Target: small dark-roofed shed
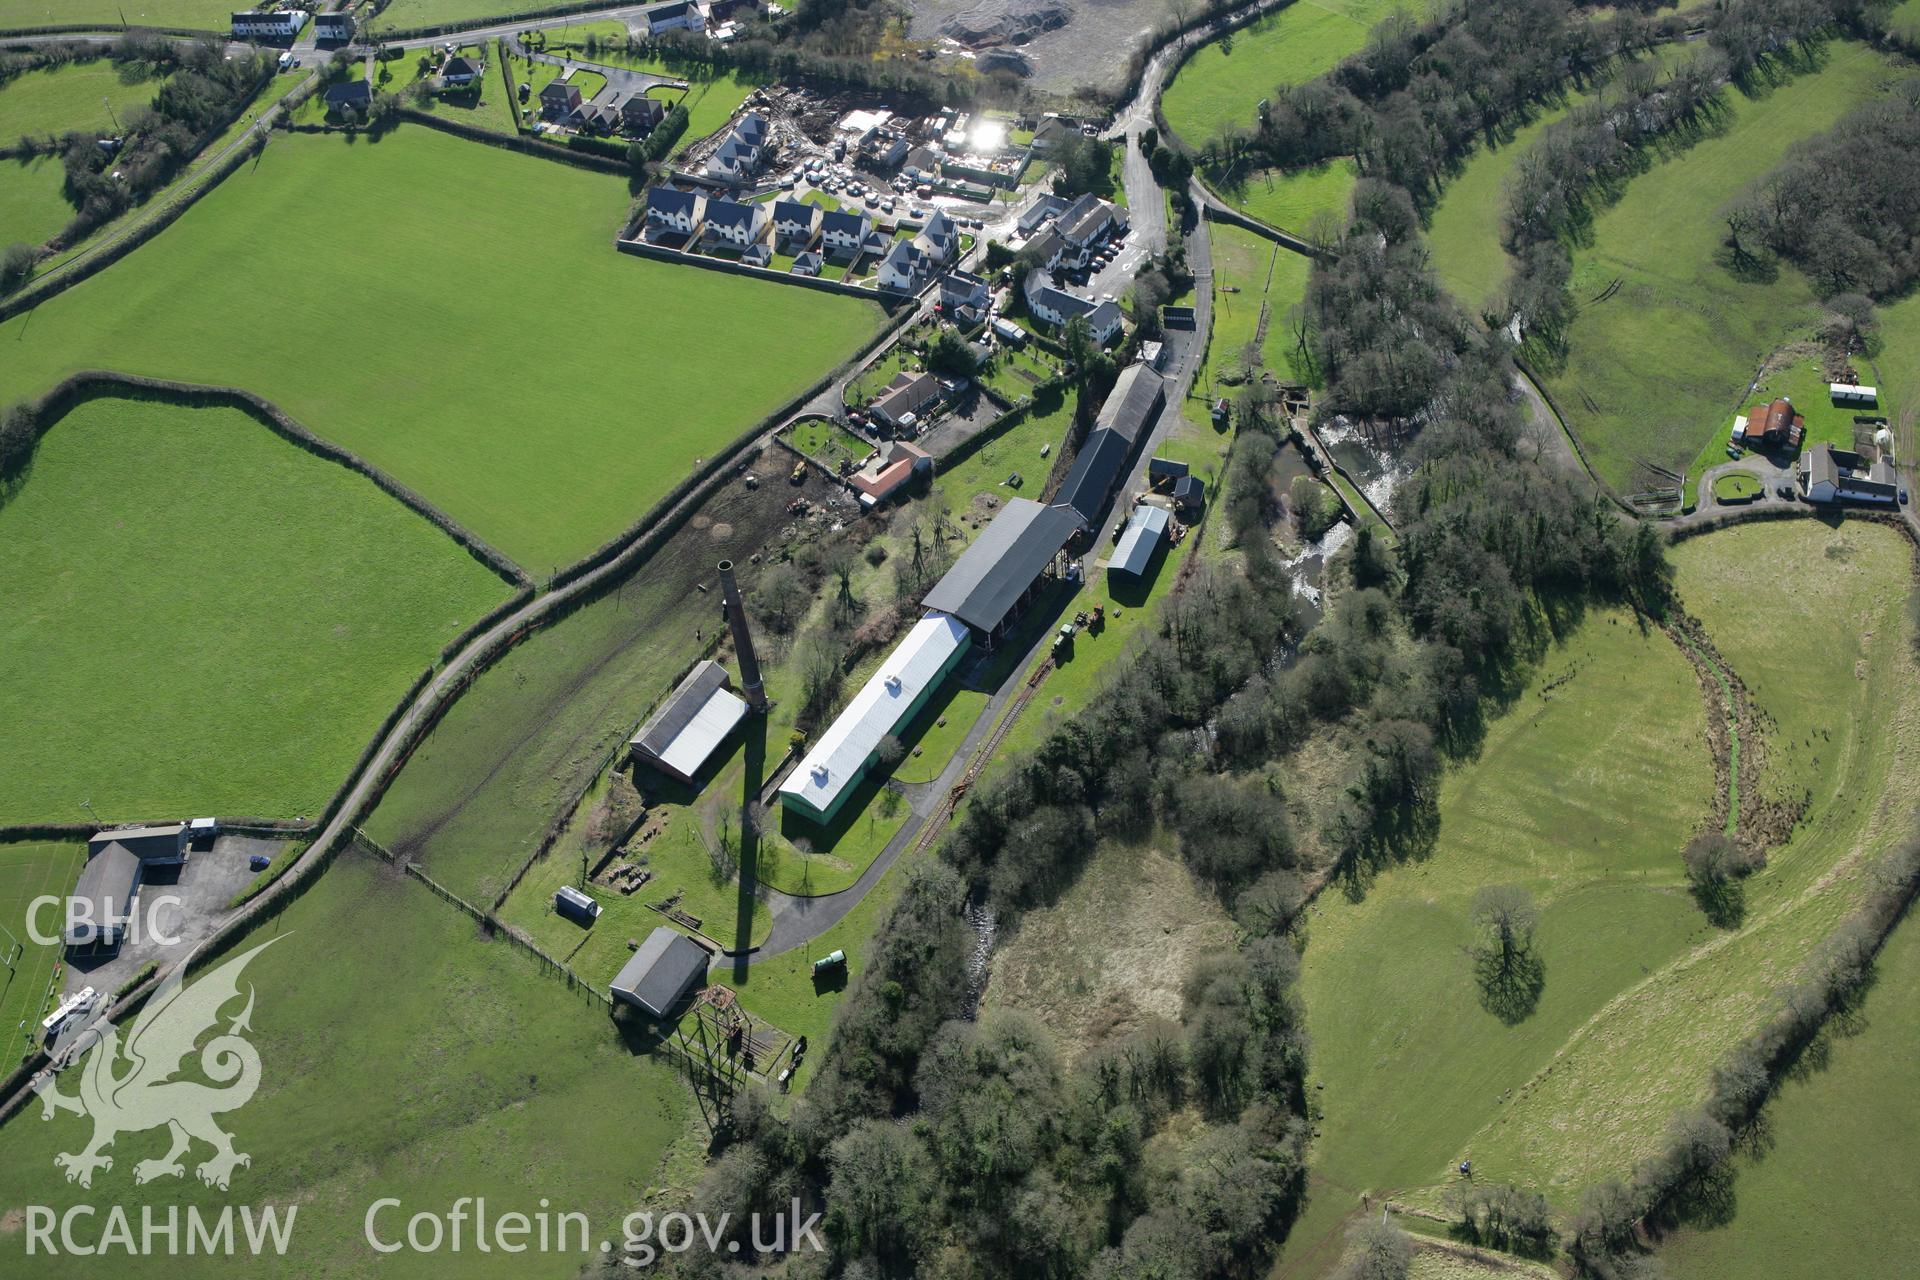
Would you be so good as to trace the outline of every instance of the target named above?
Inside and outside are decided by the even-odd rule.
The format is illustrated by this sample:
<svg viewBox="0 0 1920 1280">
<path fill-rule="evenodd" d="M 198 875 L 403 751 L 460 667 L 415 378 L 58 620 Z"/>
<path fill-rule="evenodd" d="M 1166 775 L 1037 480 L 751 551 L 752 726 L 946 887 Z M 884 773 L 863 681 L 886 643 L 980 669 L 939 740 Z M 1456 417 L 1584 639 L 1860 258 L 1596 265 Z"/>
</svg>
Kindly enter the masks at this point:
<svg viewBox="0 0 1920 1280">
<path fill-rule="evenodd" d="M 689 990 L 699 984 L 705 974 L 709 958 L 708 952 L 684 935 L 661 925 L 653 931 L 624 965 L 610 986 L 611 996 L 657 1019 L 666 1018 Z"/>
</svg>

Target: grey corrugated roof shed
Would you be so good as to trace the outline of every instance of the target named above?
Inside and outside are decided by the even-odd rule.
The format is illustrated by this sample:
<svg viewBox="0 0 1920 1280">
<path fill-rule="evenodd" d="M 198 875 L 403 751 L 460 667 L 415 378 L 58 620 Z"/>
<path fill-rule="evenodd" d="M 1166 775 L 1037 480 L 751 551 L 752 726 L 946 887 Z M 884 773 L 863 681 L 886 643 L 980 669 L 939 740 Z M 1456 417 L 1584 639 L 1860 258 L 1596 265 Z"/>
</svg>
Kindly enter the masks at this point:
<svg viewBox="0 0 1920 1280">
<path fill-rule="evenodd" d="M 1109 564 L 1109 572 L 1141 577 L 1145 575 L 1155 553 L 1166 534 L 1169 523 L 1169 514 L 1163 507 L 1142 505 L 1136 508 Z"/>
<path fill-rule="evenodd" d="M 1160 408 L 1164 397 L 1164 379 L 1146 365 L 1136 363 L 1128 366 L 1119 376 L 1111 392 L 1103 403 L 1095 422 L 1095 428 L 1108 428 L 1118 431 L 1130 444 L 1138 440 L 1142 432 Z"/>
<path fill-rule="evenodd" d="M 1119 432 L 1110 428 L 1101 428 L 1092 432 L 1083 445 L 1054 499 L 1055 508 L 1069 508 L 1086 524 L 1096 523 L 1121 474 L 1131 450 L 1131 441 Z"/>
<path fill-rule="evenodd" d="M 142 860 L 124 845 L 113 842 L 97 849 L 87 860 L 72 895 L 74 903 L 87 903 L 87 925 L 76 924 L 66 930 L 68 942 L 77 944 L 91 941 L 108 931 L 117 932 L 120 924 L 130 916 L 130 903 L 135 894 L 142 872 Z M 69 913 L 77 922 L 81 907 Z"/>
<path fill-rule="evenodd" d="M 925 598 L 924 607 L 952 615 L 979 631 L 993 632 L 1077 530 L 1079 522 L 1071 511 L 1016 497 L 1009 502 Z"/>
<path fill-rule="evenodd" d="M 686 936 L 664 926 L 656 928 L 622 968 L 611 985 L 611 994 L 657 1018 L 664 1018 L 691 986 L 705 975 L 709 954 Z"/>
</svg>

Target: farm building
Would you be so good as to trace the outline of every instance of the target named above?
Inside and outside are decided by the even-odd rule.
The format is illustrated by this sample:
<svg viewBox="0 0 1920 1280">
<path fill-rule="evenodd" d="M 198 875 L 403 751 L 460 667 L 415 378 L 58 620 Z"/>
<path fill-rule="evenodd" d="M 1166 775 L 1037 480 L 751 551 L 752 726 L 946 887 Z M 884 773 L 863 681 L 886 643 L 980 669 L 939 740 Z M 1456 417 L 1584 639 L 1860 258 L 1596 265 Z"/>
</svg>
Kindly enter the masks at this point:
<svg viewBox="0 0 1920 1280">
<path fill-rule="evenodd" d="M 926 411 L 940 396 L 939 382 L 931 373 L 902 371 L 896 374 L 883 393 L 873 402 L 872 413 L 882 422 L 897 429 L 909 428 L 925 417 Z"/>
<path fill-rule="evenodd" d="M 1870 463 L 1860 454 L 1822 445 L 1811 450 L 1802 458 L 1798 474 L 1799 487 L 1806 500 L 1817 503 L 1858 502 L 1891 505 L 1898 501 L 1899 487 L 1891 464 L 1883 457 Z"/>
<path fill-rule="evenodd" d="M 1830 394 L 1833 404 L 1870 407 L 1877 403 L 1877 387 L 1842 383 L 1831 383 L 1829 387 Z"/>
<path fill-rule="evenodd" d="M 601 912 L 601 905 L 589 895 L 570 885 L 564 885 L 555 891 L 554 905 L 557 912 L 584 925 L 591 925 Z"/>
<path fill-rule="evenodd" d="M 924 607 L 948 614 L 966 624 L 986 647 L 992 647 L 1050 574 L 1054 560 L 1081 526 L 1073 511 L 1020 498 L 1011 499 L 924 598 Z"/>
<path fill-rule="evenodd" d="M 1080 450 L 1054 498 L 1054 508 L 1072 512 L 1081 527 L 1090 527 L 1096 524 L 1123 475 L 1131 449 L 1131 442 L 1112 428 L 1099 428 L 1090 433 Z"/>
<path fill-rule="evenodd" d="M 859 494 L 859 500 L 863 509 L 870 509 L 885 501 L 909 482 L 915 474 L 933 471 L 933 460 L 930 454 L 904 441 L 895 441 L 866 466 L 847 477 L 849 483 Z"/>
<path fill-rule="evenodd" d="M 610 995 L 658 1020 L 666 1018 L 686 994 L 704 978 L 709 958 L 708 952 L 686 936 L 664 926 L 656 927 L 625 964 L 610 985 Z"/>
<path fill-rule="evenodd" d="M 1172 489 L 1172 495 L 1175 511 L 1188 521 L 1196 517 L 1205 506 L 1205 483 L 1200 478 L 1188 475 L 1175 480 Z"/>
<path fill-rule="evenodd" d="M 1178 480 L 1189 476 L 1189 468 L 1186 463 L 1159 457 L 1155 457 L 1149 460 L 1147 473 L 1150 487 L 1157 492 L 1169 491 Z"/>
<path fill-rule="evenodd" d="M 1145 364 L 1134 363 L 1122 371 L 1096 417 L 1093 430 L 1112 429 L 1122 435 L 1130 445 L 1137 443 L 1161 408 L 1164 400 L 1164 379 Z"/>
<path fill-rule="evenodd" d="M 746 716 L 747 704 L 728 689 L 726 672 L 718 663 L 709 659 L 698 664 L 637 731 L 629 743 L 635 758 L 690 786 L 699 771 Z"/>
<path fill-rule="evenodd" d="M 88 840 L 89 856 L 69 901 L 64 937 L 67 946 L 113 948 L 120 943 L 133 916 L 141 882 L 150 868 L 179 866 L 186 861 L 189 832 L 184 824 L 104 831 Z"/>
<path fill-rule="evenodd" d="M 1109 577 L 1138 581 L 1145 578 L 1156 554 L 1166 541 L 1170 523 L 1170 514 L 1163 508 L 1148 504 L 1137 505 L 1108 566 Z"/>
<path fill-rule="evenodd" d="M 737 249 L 744 249 L 761 238 L 765 230 L 769 214 L 765 205 L 757 203 L 744 203 L 722 199 L 708 199 L 705 209 L 705 235 L 708 240 L 725 243 Z"/>
<path fill-rule="evenodd" d="M 820 736 L 778 790 L 786 810 L 820 823 L 831 822 L 877 757 L 883 740 L 904 730 L 963 656 L 972 638 L 963 622 L 939 612 L 929 612 L 908 632 L 834 722 Z"/>
<path fill-rule="evenodd" d="M 1736 420 L 1731 442 L 1736 445 L 1755 450 L 1782 448 L 1798 450 L 1804 437 L 1804 417 L 1794 412 L 1791 402 L 1781 397 Z"/>
</svg>

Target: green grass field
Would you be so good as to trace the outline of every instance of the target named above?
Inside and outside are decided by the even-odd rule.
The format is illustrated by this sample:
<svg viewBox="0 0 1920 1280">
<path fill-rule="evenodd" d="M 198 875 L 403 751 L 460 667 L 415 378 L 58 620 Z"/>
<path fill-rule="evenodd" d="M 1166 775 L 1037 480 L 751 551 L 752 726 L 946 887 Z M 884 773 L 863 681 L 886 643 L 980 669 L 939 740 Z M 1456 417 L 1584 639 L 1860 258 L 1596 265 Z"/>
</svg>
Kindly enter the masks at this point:
<svg viewBox="0 0 1920 1280">
<path fill-rule="evenodd" d="M 31 940 L 27 917 L 35 900 L 49 896 L 63 899 L 72 892 L 85 860 L 85 846 L 77 844 L 0 844 L 0 927 L 0 958 L 14 957 L 16 944 L 20 954 L 0 972 L 0 1032 L 7 1038 L 0 1046 L 0 1067 L 8 1070 L 41 1043 L 39 1022 L 49 1002 L 52 977 L 63 959 L 59 945 L 40 945 Z M 42 911 L 37 919 L 41 930 L 57 931 L 63 923 L 59 910 Z"/>
<path fill-rule="evenodd" d="M 1505 181 L 1519 159 L 1549 127 L 1571 110 L 1572 102 L 1545 110 L 1496 147 L 1480 146 L 1446 186 L 1429 219 L 1426 236 L 1435 275 L 1463 306 L 1473 310 L 1495 301 L 1509 277 L 1511 261 L 1500 241 L 1506 204 Z"/>
<path fill-rule="evenodd" d="M 1732 1221 L 1718 1229 L 1682 1231 L 1671 1237 L 1661 1254 L 1675 1280 L 1815 1280 L 1840 1274 L 1860 1280 L 1897 1280 L 1912 1273 L 1910 1209 L 1920 1196 L 1920 1165 L 1911 1158 L 1920 1140 L 1920 1005 L 1920 930 L 1911 919 L 1897 929 L 1880 957 L 1876 981 L 1848 1035 L 1829 1033 L 1803 1059 L 1804 1068 L 1786 1081 L 1764 1115 L 1768 1147 L 1763 1158 L 1741 1157 L 1735 1162 Z"/>
<path fill-rule="evenodd" d="M 73 217 L 74 210 L 63 194 L 64 168 L 58 157 L 0 158 L 0 246 L 16 243 L 41 244 L 57 232 Z"/>
<path fill-rule="evenodd" d="M 1344 226 L 1350 212 L 1351 195 L 1358 178 L 1358 169 L 1351 160 L 1341 159 L 1291 171 L 1261 170 L 1238 186 L 1221 193 L 1242 211 L 1280 229 L 1303 235 L 1309 233 L 1324 215 Z"/>
<path fill-rule="evenodd" d="M 274 399 L 309 427 L 387 469 L 538 575 L 578 558 L 632 522 L 690 470 L 849 353 L 882 319 L 873 304 L 616 254 L 611 241 L 629 199 L 620 180 L 461 141 L 423 128 L 402 128 L 377 142 L 302 135 L 283 138 L 127 261 L 0 328 L 13 388 L 31 393 L 77 367 L 96 366 L 246 387 Z M 667 337 L 735 329 L 748 315 L 759 332 L 806 332 L 806 343 L 755 343 L 749 360 L 731 345 Z M 294 225 L 352 210 L 354 235 L 258 236 L 244 229 Z M 663 339 L 646 359 L 634 354 L 641 333 Z"/>
<path fill-rule="evenodd" d="M 354 473 L 292 446 L 236 410 L 189 410 L 150 402 L 94 400 L 69 414 L 44 437 L 22 482 L 0 509 L 0 745 L 0 822 L 87 821 L 86 800 L 101 820 L 150 819 L 204 812 L 285 818 L 318 813 L 384 716 L 445 642 L 507 594 L 507 586 L 434 527 Z M 124 740 L 144 743 L 142 750 L 103 749 Z"/>
<path fill-rule="evenodd" d="M 112 131 L 115 118 L 123 120 L 127 111 L 150 104 L 165 78 L 144 75 L 145 67 L 131 64 L 124 66 L 102 58 L 94 61 L 69 63 L 53 68 L 34 71 L 0 82 L 0 137 L 11 141 L 25 135 L 61 134 L 78 130 Z"/>
<path fill-rule="evenodd" d="M 1548 127 L 1597 94 L 1598 87 L 1589 87 L 1545 108 L 1517 128 L 1505 129 L 1494 146 L 1483 143 L 1447 181 L 1440 199 L 1430 215 L 1426 235 L 1435 273 L 1458 301 L 1471 310 L 1495 301 L 1508 279 L 1511 263 L 1499 240 L 1506 206 L 1505 180 L 1521 156 L 1537 142 Z M 1683 41 L 1661 47 L 1651 56 L 1665 66 L 1692 53 L 1693 46 Z"/>
<path fill-rule="evenodd" d="M 1270 96 L 1278 85 L 1306 83 L 1363 47 L 1369 28 L 1398 7 L 1392 0 L 1299 0 L 1285 9 L 1200 48 L 1182 65 L 1162 97 L 1162 114 L 1169 128 L 1190 146 L 1199 147 L 1235 128 L 1252 125 L 1259 100 Z"/>
<path fill-rule="evenodd" d="M 476 19 L 533 12 L 554 7 L 552 0 L 393 0 L 379 19 L 380 27 L 398 29 L 458 23 Z"/>
<path fill-rule="evenodd" d="M 1741 501 L 1756 497 L 1761 493 L 1763 486 L 1758 476 L 1753 473 L 1744 471 L 1733 471 L 1717 477 L 1712 485 L 1714 496 L 1721 501 Z"/>
<path fill-rule="evenodd" d="M 1711 1063 L 1770 1012 L 1776 991 L 1859 898 L 1861 865 L 1905 830 L 1914 800 L 1897 786 L 1920 755 L 1911 632 L 1901 613 L 1908 584 L 1906 543 L 1889 530 L 1798 522 L 1744 527 L 1687 542 L 1676 550 L 1680 593 L 1770 717 L 1761 794 L 1813 796 L 1808 816 L 1747 887 L 1746 920 L 1737 930 L 1710 928 L 1685 891 L 1677 850 L 1705 819 L 1712 785 L 1698 686 L 1674 645 L 1613 612 L 1593 615 L 1546 659 L 1513 708 L 1491 726 L 1482 755 L 1444 780 L 1439 843 L 1431 858 L 1382 873 L 1359 903 L 1324 894 L 1310 915 L 1303 978 L 1324 1120 L 1315 1148 L 1314 1193 L 1279 1274 L 1318 1275 L 1364 1191 L 1435 1210 L 1454 1161 L 1471 1157 L 1477 1178 L 1521 1181 L 1566 1207 L 1582 1187 L 1650 1153 L 1669 1115 L 1704 1096 Z M 1540 906 L 1544 987 L 1533 1013 L 1509 1027 L 1483 1010 L 1471 983 L 1465 908 L 1483 883 L 1527 884 Z"/>
<path fill-rule="evenodd" d="M 1479 759 L 1450 773 L 1441 787 L 1439 843 L 1430 858 L 1382 873 L 1357 903 L 1334 891 L 1322 895 L 1309 917 L 1302 986 L 1315 1045 L 1311 1068 L 1325 1114 L 1314 1154 L 1316 1190 L 1307 1216 L 1288 1245 L 1289 1260 L 1324 1246 L 1364 1191 L 1401 1196 L 1439 1184 L 1479 1133 L 1496 1132 L 1535 1077 L 1619 994 L 1711 932 L 1681 888 L 1680 847 L 1709 810 L 1713 771 L 1702 742 L 1704 710 L 1689 667 L 1661 633 L 1643 633 L 1630 614 L 1603 611 L 1590 617 L 1547 657 L 1512 709 L 1492 725 Z M 1532 1015 L 1510 1025 L 1483 1007 L 1472 973 L 1468 909 L 1483 885 L 1523 883 L 1540 907 L 1538 946 L 1545 968 L 1545 984 Z M 1549 1181 L 1555 1170 L 1527 1170 L 1477 1151 L 1488 1178 Z"/>
<path fill-rule="evenodd" d="M 218 0 L 111 0 L 0 0 L 0 30 L 52 25 L 95 23 L 104 28 L 120 28 L 123 20 L 130 25 L 170 26 L 227 33 L 230 29 L 230 18 L 236 7 Z"/>
<path fill-rule="evenodd" d="M 1312 370 L 1297 355 L 1287 313 L 1304 299 L 1311 268 L 1310 260 L 1252 232 L 1229 224 L 1215 224 L 1210 230 L 1214 271 L 1212 327 L 1205 363 L 1183 408 L 1190 422 L 1209 427 L 1209 406 L 1214 398 L 1231 397 L 1256 364 L 1288 383 L 1313 383 Z"/>
<path fill-rule="evenodd" d="M 1849 109 L 1884 92 L 1891 70 L 1886 57 L 1859 44 L 1834 42 L 1825 47 L 1823 67 L 1753 99 L 1729 89 L 1725 128 L 1630 181 L 1620 201 L 1597 217 L 1590 244 L 1575 251 L 1572 293 L 1581 310 L 1568 335 L 1570 354 L 1565 369 L 1547 378 L 1549 389 L 1603 480 L 1623 492 L 1637 487 L 1635 459 L 1643 457 L 1679 472 L 1729 421 L 1745 388 L 1765 359 L 1781 342 L 1808 335 L 1817 314 L 1808 282 L 1789 266 L 1770 282 L 1740 280 L 1720 264 L 1721 207 L 1773 167 L 1794 141 L 1821 133 Z"/>
<path fill-rule="evenodd" d="M 192 1171 L 137 1187 L 133 1165 L 166 1151 L 164 1130 L 121 1134 L 90 1191 L 65 1181 L 52 1162 L 55 1152 L 79 1150 L 91 1125 L 71 1114 L 43 1124 L 37 1106 L 24 1107 L 0 1131 L 0 1202 L 10 1205 L 124 1204 L 137 1225 L 140 1204 L 299 1206 L 285 1257 L 194 1258 L 192 1275 L 445 1275 L 449 1253 L 375 1255 L 363 1236 L 363 1222 L 375 1199 L 396 1196 L 404 1205 L 377 1220 L 384 1238 L 404 1237 L 406 1216 L 423 1209 L 444 1214 L 460 1196 L 485 1196 L 489 1214 L 568 1210 L 590 1216 L 590 1253 L 479 1253 L 470 1236 L 458 1258 L 461 1275 L 570 1277 L 596 1258 L 599 1239 L 619 1239 L 619 1221 L 657 1187 L 663 1157 L 693 1112 L 684 1086 L 666 1062 L 639 1056 L 609 1023 L 606 1010 L 545 975 L 531 958 L 480 936 L 469 919 L 411 880 L 349 852 L 247 945 L 276 937 L 247 967 L 241 983 L 255 992 L 249 1039 L 261 1057 L 261 1085 L 250 1102 L 220 1118 L 252 1165 L 236 1170 L 230 1193 L 203 1187 Z M 66 1256 L 23 1263 L 24 1233 L 0 1231 L 0 1269 L 46 1276 L 92 1274 L 99 1260 Z M 116 1258 L 116 1271 L 129 1276 L 178 1277 L 184 1263 L 162 1254 Z M 191 1161 L 205 1160 L 208 1148 L 197 1143 Z"/>
</svg>

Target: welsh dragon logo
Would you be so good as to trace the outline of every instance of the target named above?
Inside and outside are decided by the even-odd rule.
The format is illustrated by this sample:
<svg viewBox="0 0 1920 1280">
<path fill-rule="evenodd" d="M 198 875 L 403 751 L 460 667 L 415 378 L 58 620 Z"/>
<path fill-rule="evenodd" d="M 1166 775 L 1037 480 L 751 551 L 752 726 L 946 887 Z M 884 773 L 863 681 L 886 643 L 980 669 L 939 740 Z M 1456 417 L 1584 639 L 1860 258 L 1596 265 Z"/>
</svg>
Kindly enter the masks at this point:
<svg viewBox="0 0 1920 1280">
<path fill-rule="evenodd" d="M 260 1080 L 260 1056 L 242 1033 L 249 1031 L 255 993 L 249 984 L 245 1007 L 198 1051 L 200 1072 L 215 1085 L 177 1078 L 202 1036 L 219 1025 L 221 1009 L 238 996 L 240 975 L 249 961 L 274 940 L 268 940 L 206 974 L 190 986 L 183 985 L 184 963 L 176 965 L 143 1009 L 123 1043 L 117 1025 L 84 1033 L 93 1039 L 83 1067 L 77 1098 L 61 1093 L 52 1072 L 35 1081 L 45 1121 L 61 1110 L 93 1118 L 93 1138 L 80 1152 L 56 1154 L 54 1161 L 70 1181 L 90 1188 L 95 1170 L 111 1171 L 113 1158 L 102 1153 L 120 1135 L 166 1126 L 172 1145 L 163 1158 L 142 1160 L 133 1167 L 136 1184 L 185 1173 L 182 1161 L 196 1139 L 214 1147 L 213 1155 L 195 1170 L 203 1183 L 226 1190 L 235 1168 L 251 1164 L 249 1155 L 234 1150 L 232 1137 L 215 1122 L 215 1116 L 238 1109 L 252 1099 Z"/>
</svg>

